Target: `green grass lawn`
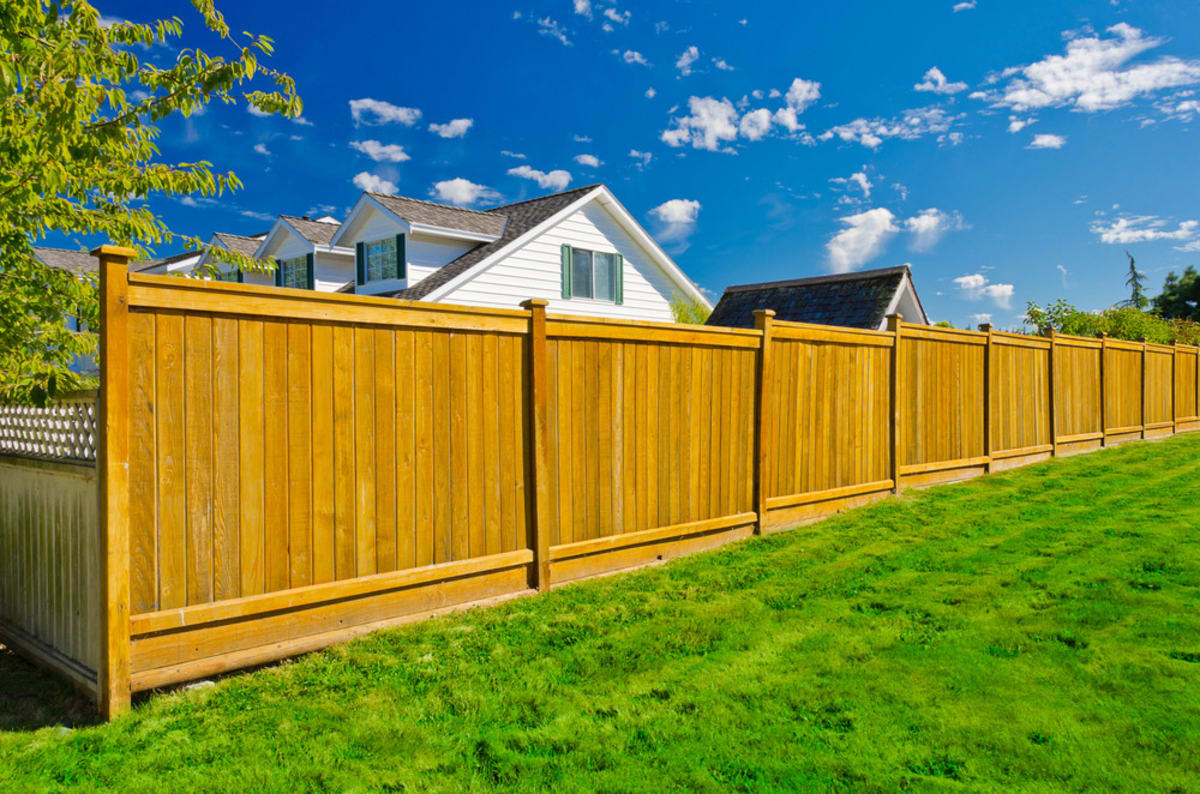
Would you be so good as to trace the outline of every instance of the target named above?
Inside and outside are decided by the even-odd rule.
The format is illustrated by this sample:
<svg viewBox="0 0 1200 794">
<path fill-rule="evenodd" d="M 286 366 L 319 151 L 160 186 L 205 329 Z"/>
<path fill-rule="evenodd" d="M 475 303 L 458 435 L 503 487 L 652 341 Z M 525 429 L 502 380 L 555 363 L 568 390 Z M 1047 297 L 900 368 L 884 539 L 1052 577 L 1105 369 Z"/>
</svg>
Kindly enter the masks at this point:
<svg viewBox="0 0 1200 794">
<path fill-rule="evenodd" d="M 226 678 L 210 688 L 149 696 L 113 725 L 88 725 L 78 701 L 59 685 L 10 656 L 0 659 L 0 791 L 120 790 L 181 791 L 455 791 L 471 790 L 640 791 L 943 790 L 1200 791 L 1200 434 L 1095 453 L 904 496 L 793 531 L 531 598 L 383 632 L 285 664 Z"/>
</svg>

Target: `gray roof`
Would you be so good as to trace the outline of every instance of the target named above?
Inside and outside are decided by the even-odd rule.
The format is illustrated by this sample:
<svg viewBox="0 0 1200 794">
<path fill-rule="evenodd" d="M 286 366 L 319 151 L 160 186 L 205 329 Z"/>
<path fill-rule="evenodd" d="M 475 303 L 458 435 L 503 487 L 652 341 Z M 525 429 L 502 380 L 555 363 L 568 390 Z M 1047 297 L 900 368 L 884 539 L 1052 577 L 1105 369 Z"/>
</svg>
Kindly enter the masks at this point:
<svg viewBox="0 0 1200 794">
<path fill-rule="evenodd" d="M 480 211 L 445 205 L 412 198 L 374 193 L 367 194 L 395 214 L 408 222 L 467 232 L 497 236 L 503 234 L 506 222 L 506 217 L 493 211 Z"/>
<path fill-rule="evenodd" d="M 462 273 L 574 202 L 587 193 L 597 188 L 600 184 L 593 184 L 562 192 L 490 209 L 477 214 L 493 214 L 507 219 L 502 236 L 496 241 L 479 245 L 432 273 L 413 286 L 393 294 L 395 298 L 417 301 Z"/>
<path fill-rule="evenodd" d="M 199 256 L 198 252 L 192 251 L 185 251 L 174 255 L 148 260 L 139 264 L 134 270 L 134 272 L 141 272 L 162 266 L 168 265 L 178 261 Z"/>
<path fill-rule="evenodd" d="M 309 241 L 316 244 L 327 245 L 340 228 L 341 224 L 316 221 L 307 218 L 285 215 L 278 216 Z"/>
<path fill-rule="evenodd" d="M 707 321 L 707 325 L 743 328 L 754 328 L 753 310 L 772 309 L 777 320 L 872 329 L 878 328 L 909 270 L 907 265 L 874 270 L 765 283 L 732 286 L 727 288 Z"/>
<path fill-rule="evenodd" d="M 41 263 L 49 267 L 77 272 L 98 272 L 98 260 L 86 251 L 44 247 L 33 247 L 34 254 Z"/>
</svg>

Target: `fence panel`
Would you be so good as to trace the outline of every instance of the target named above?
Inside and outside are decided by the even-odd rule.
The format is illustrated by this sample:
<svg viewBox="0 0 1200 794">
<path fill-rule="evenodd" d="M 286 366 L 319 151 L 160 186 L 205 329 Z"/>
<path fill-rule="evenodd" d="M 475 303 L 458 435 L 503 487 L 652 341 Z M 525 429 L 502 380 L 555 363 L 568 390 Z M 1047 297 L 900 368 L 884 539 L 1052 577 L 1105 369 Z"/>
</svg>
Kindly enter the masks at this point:
<svg viewBox="0 0 1200 794">
<path fill-rule="evenodd" d="M 902 329 L 898 383 L 899 414 L 898 441 L 900 475 L 917 475 L 914 484 L 952 478 L 954 469 L 981 469 L 986 465 L 984 435 L 984 375 L 986 335 L 972 332 L 917 326 L 904 323 Z"/>
<path fill-rule="evenodd" d="M 1175 393 L 1177 422 L 1190 425 L 1200 419 L 1200 374 L 1198 370 L 1198 358 L 1200 358 L 1200 349 L 1182 346 L 1177 349 L 1175 379 Z"/>
<path fill-rule="evenodd" d="M 1050 340 L 993 332 L 991 340 L 991 369 L 989 385 L 989 403 L 990 447 L 993 456 L 1005 458 L 1045 453 L 1052 449 L 1049 390 L 1050 388 Z"/>
<path fill-rule="evenodd" d="M 1054 349 L 1054 399 L 1056 442 L 1064 451 L 1073 451 L 1100 446 L 1104 428 L 1101 387 L 1102 345 L 1101 340 L 1061 336 L 1056 338 Z"/>
<path fill-rule="evenodd" d="M 1146 348 L 1145 359 L 1145 430 L 1148 435 L 1161 435 L 1164 431 L 1169 433 L 1174 424 L 1174 385 L 1173 381 L 1174 353 L 1172 346 L 1148 344 Z"/>
<path fill-rule="evenodd" d="M 1105 340 L 1104 359 L 1105 434 L 1119 441 L 1139 437 L 1142 430 L 1143 370 L 1143 344 L 1113 340 Z"/>
</svg>

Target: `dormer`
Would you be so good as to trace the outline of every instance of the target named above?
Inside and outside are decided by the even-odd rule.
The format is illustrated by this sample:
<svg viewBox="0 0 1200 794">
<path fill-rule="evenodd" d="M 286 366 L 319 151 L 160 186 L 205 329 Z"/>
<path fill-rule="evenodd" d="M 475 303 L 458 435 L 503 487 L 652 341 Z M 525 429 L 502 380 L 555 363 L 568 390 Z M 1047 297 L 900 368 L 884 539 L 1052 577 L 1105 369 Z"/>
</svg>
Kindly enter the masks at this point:
<svg viewBox="0 0 1200 794">
<path fill-rule="evenodd" d="M 475 247 L 500 240 L 508 219 L 502 214 L 458 208 L 410 198 L 364 192 L 329 243 L 354 253 L 354 271 L 355 291 L 362 294 L 390 294 L 405 289 Z"/>
<path fill-rule="evenodd" d="M 281 215 L 256 250 L 255 258 L 273 260 L 276 264 L 274 282 L 276 286 L 327 291 L 337 291 L 353 278 L 353 249 L 336 246 L 331 242 L 341 226 L 339 222 L 330 216 L 314 219 L 302 216 Z"/>
</svg>

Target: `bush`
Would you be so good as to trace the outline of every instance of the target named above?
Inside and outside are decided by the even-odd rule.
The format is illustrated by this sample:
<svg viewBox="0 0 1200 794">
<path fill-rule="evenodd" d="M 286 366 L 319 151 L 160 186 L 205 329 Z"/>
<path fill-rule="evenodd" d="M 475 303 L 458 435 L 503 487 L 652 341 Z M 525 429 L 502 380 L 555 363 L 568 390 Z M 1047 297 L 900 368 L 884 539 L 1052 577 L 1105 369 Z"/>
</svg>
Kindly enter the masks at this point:
<svg viewBox="0 0 1200 794">
<path fill-rule="evenodd" d="M 1185 319 L 1167 319 L 1157 314 L 1143 311 L 1132 306 L 1114 307 L 1098 312 L 1084 312 L 1060 298 L 1044 307 L 1032 302 L 1026 304 L 1028 322 L 1038 328 L 1040 334 L 1051 328 L 1059 333 L 1077 336 L 1092 337 L 1104 332 L 1111 338 L 1137 341 L 1143 338 L 1150 342 L 1168 344 L 1174 341 L 1189 345 L 1200 345 L 1200 323 Z"/>
</svg>

